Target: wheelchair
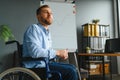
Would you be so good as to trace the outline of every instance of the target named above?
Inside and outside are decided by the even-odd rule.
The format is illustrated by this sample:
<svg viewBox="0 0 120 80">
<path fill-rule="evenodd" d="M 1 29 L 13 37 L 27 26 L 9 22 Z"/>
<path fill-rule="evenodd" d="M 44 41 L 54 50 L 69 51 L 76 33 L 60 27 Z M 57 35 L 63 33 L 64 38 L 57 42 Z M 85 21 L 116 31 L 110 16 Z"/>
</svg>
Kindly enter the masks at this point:
<svg viewBox="0 0 120 80">
<path fill-rule="evenodd" d="M 16 43 L 17 45 L 17 53 L 14 54 L 15 57 L 17 55 L 18 56 L 17 61 L 18 59 L 18 66 L 20 66 L 13 69 L 9 69 L 8 72 L 8 74 L 9 72 L 11 76 L 9 78 L 13 77 L 14 76 L 14 78 L 19 78 L 19 80 L 29 80 L 27 79 L 32 80 L 49 80 L 52 75 L 53 74 L 57 74 L 59 79 L 57 80 L 62 80 L 61 73 L 57 71 L 51 71 L 49 68 L 49 61 L 47 57 L 31 58 L 33 57 L 22 57 L 22 46 L 18 41 L 14 40 L 13 41 L 9 41 L 5 43 L 7 44 Z M 21 67 L 23 67 L 23 62 L 25 62 L 26 61 L 44 61 L 45 63 L 45 68 L 26 68 L 26 69 Z M 0 76 L 0 80 L 16 80 L 18 79 L 2 79 L 3 75 L 4 73 L 6 76 L 3 76 L 6 78 L 7 77 L 7 71 L 6 71 L 4 72 L 1 74 L 2 76 Z M 34 79 L 35 76 L 31 75 L 31 74 L 28 73 L 30 72 L 36 75 L 37 77 L 37 78 Z M 19 77 L 15 77 L 17 74 L 15 74 L 19 72 L 19 74 L 20 72 Z M 39 79 L 38 76 L 38 74 L 39 76 L 40 74 Z M 43 76 L 43 78 L 40 77 L 41 76 Z M 27 75 L 26 77 L 25 72 Z M 26 70 L 27 69 L 27 71 L 23 71 Z M 31 76 L 29 77 L 28 78 L 29 75 Z M 5 73 L 6 72 L 6 75 Z"/>
<path fill-rule="evenodd" d="M 0 80 L 41 80 L 39 76 L 34 72 L 28 69 L 20 67 L 13 67 L 15 68 L 11 68 L 6 70 L 0 74 Z"/>
</svg>

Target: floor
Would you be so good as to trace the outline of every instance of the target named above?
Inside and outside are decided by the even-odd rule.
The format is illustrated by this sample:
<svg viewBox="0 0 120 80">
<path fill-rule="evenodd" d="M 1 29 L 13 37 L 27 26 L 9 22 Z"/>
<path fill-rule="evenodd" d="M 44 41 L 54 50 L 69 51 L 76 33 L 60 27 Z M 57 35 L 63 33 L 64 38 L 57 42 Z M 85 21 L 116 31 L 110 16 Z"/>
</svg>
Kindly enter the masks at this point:
<svg viewBox="0 0 120 80">
<path fill-rule="evenodd" d="M 112 80 L 120 80 L 120 75 L 116 75 L 114 76 L 113 76 Z"/>
<path fill-rule="evenodd" d="M 101 76 L 102 77 L 98 76 L 92 76 L 86 80 L 102 80 L 104 78 Z M 120 80 L 120 75 L 112 75 L 112 80 Z M 106 76 L 105 80 L 111 80 L 110 76 Z"/>
</svg>

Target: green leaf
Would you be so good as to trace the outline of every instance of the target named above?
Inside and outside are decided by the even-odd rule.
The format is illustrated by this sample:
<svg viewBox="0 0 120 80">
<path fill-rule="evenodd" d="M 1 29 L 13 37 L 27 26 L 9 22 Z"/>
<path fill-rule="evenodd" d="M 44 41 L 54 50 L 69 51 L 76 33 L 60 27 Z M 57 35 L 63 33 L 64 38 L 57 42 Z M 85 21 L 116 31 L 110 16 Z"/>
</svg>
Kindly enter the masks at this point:
<svg viewBox="0 0 120 80">
<path fill-rule="evenodd" d="M 9 25 L 1 25 L 0 28 L 0 39 L 3 39 L 5 42 L 9 40 L 15 40 L 14 36 L 11 31 L 9 27 L 7 26 Z"/>
</svg>

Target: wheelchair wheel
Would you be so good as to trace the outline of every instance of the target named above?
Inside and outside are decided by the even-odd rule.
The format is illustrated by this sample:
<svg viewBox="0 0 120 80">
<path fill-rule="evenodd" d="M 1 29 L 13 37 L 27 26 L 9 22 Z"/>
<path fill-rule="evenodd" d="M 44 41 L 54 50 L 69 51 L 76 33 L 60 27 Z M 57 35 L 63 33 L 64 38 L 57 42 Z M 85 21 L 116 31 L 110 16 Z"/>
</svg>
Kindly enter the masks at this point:
<svg viewBox="0 0 120 80">
<path fill-rule="evenodd" d="M 28 69 L 19 67 L 14 67 L 16 68 L 11 68 L 7 70 L 6 70 L 0 74 L 0 80 L 41 80 L 39 76 L 35 73 L 32 71 Z"/>
</svg>

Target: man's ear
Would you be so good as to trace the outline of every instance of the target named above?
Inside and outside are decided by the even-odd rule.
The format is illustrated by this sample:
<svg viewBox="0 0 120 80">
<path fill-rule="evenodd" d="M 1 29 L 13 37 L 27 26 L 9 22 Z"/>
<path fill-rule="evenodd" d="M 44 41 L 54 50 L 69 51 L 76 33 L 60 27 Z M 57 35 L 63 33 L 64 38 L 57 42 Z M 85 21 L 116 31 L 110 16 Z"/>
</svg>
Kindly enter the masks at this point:
<svg viewBox="0 0 120 80">
<path fill-rule="evenodd" d="M 36 18 L 39 18 L 39 15 L 36 15 Z"/>
</svg>

